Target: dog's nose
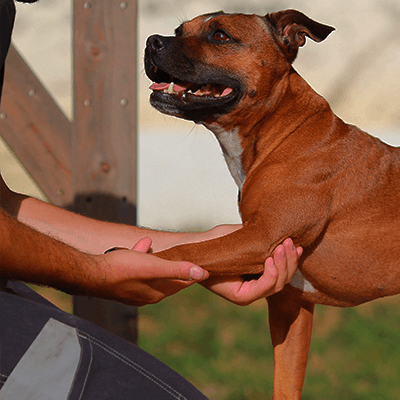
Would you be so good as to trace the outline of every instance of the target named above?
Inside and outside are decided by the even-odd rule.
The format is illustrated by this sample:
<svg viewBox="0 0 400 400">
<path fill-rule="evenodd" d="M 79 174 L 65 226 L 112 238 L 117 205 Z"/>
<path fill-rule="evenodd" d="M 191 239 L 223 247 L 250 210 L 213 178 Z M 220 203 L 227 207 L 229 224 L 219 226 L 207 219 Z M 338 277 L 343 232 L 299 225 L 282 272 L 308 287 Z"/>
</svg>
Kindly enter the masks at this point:
<svg viewBox="0 0 400 400">
<path fill-rule="evenodd" d="M 152 49 L 153 50 L 158 51 L 162 49 L 165 45 L 165 41 L 163 36 L 159 35 L 151 35 L 147 40 L 147 41 L 146 45 Z"/>
</svg>

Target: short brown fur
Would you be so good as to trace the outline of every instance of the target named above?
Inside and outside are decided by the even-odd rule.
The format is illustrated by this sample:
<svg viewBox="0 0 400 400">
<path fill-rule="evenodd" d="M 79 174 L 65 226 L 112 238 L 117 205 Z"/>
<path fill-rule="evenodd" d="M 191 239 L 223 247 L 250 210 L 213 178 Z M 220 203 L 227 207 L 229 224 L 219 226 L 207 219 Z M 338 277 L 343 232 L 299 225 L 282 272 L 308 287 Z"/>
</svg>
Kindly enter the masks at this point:
<svg viewBox="0 0 400 400">
<path fill-rule="evenodd" d="M 313 305 L 353 306 L 381 297 L 399 294 L 400 287 L 400 150 L 386 144 L 355 127 L 346 124 L 333 113 L 325 100 L 311 89 L 292 67 L 298 48 L 304 44 L 306 36 L 318 41 L 323 40 L 334 29 L 311 20 L 297 11 L 289 10 L 263 17 L 238 14 L 229 15 L 201 16 L 180 26 L 180 37 L 170 39 L 179 42 L 179 51 L 194 65 L 200 64 L 209 75 L 223 73 L 240 81 L 241 95 L 234 107 L 225 112 L 213 112 L 195 121 L 209 127 L 222 129 L 227 132 L 237 132 L 243 150 L 241 161 L 246 178 L 241 193 L 240 210 L 244 228 L 227 236 L 206 242 L 176 247 L 156 255 L 166 259 L 191 261 L 218 275 L 236 275 L 262 272 L 264 261 L 285 238 L 290 237 L 305 250 L 299 269 L 314 290 L 307 290 L 287 284 L 283 291 L 269 298 L 270 324 L 275 356 L 274 399 L 300 399 L 311 334 Z M 231 41 L 220 45 L 210 42 L 208 32 L 219 27 L 230 35 Z M 184 66 L 169 65 L 168 68 L 184 70 Z M 177 110 L 173 115 L 186 117 Z"/>
</svg>

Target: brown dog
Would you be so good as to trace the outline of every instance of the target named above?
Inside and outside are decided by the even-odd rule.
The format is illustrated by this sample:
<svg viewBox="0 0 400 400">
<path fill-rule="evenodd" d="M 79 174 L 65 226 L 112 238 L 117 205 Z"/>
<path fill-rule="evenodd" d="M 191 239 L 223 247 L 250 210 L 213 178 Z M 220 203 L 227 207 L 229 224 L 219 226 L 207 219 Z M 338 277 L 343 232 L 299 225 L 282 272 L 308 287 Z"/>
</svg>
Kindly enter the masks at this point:
<svg viewBox="0 0 400 400">
<path fill-rule="evenodd" d="M 240 206 L 243 228 L 227 236 L 201 243 L 179 246 L 157 254 L 161 258 L 194 262 L 216 275 L 261 273 L 265 259 L 280 242 L 289 237 L 304 248 L 304 255 L 294 279 L 282 292 L 268 298 L 271 331 L 275 357 L 274 399 L 300 399 L 311 334 L 314 303 L 344 307 L 357 305 L 377 298 L 400 293 L 400 149 L 391 147 L 353 126 L 349 126 L 333 114 L 327 102 L 312 90 L 291 66 L 299 47 L 305 44 L 306 36 L 318 42 L 323 40 L 335 29 L 315 22 L 296 10 L 288 10 L 264 16 L 216 13 L 201 16 L 179 26 L 174 37 L 152 36 L 148 38 L 145 54 L 146 74 L 154 82 L 151 104 L 161 112 L 203 124 L 215 134 L 220 143 L 230 170 L 241 192 Z"/>
</svg>

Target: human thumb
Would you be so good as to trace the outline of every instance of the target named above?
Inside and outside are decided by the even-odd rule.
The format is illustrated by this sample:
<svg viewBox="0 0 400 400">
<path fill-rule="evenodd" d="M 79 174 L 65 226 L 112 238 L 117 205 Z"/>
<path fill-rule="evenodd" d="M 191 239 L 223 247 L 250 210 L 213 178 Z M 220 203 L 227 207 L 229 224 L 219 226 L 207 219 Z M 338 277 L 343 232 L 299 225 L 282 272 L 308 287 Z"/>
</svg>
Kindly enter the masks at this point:
<svg viewBox="0 0 400 400">
<path fill-rule="evenodd" d="M 146 237 L 144 237 L 136 243 L 132 249 L 132 250 L 143 253 L 147 253 L 151 247 L 152 241 L 150 238 Z"/>
<path fill-rule="evenodd" d="M 205 279 L 208 277 L 208 272 L 197 266 L 194 266 L 190 268 L 189 280 L 200 280 Z M 207 276 L 205 276 L 206 274 Z"/>
</svg>

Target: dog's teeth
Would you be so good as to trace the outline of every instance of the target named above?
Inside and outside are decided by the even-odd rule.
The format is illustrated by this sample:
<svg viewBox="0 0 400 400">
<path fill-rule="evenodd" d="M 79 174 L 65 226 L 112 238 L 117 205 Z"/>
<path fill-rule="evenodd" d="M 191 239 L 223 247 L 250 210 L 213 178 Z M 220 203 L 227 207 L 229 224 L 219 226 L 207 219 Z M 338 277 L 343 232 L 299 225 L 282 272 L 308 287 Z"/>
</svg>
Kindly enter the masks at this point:
<svg viewBox="0 0 400 400">
<path fill-rule="evenodd" d="M 169 86 L 167 91 L 169 94 L 173 94 L 174 92 L 174 84 L 172 81 Z"/>
</svg>

